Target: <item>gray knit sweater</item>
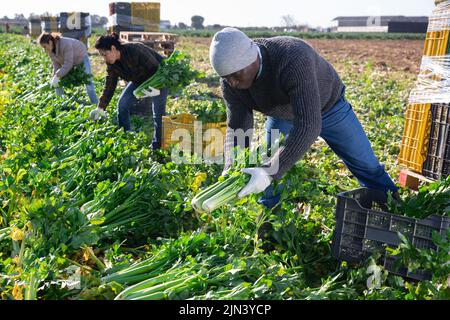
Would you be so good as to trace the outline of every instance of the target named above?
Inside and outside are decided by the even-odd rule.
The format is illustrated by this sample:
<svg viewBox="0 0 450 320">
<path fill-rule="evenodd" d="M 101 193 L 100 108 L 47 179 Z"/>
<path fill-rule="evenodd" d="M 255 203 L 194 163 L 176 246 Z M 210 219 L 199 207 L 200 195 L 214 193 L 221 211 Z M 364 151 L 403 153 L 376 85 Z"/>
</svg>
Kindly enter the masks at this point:
<svg viewBox="0 0 450 320">
<path fill-rule="evenodd" d="M 328 111 L 340 98 L 344 86 L 339 76 L 333 67 L 311 47 L 305 42 L 297 38 L 282 36 L 265 39 L 254 39 L 260 49 L 262 57 L 262 72 L 248 90 L 233 89 L 226 81 L 221 80 L 222 93 L 227 106 L 227 122 L 228 126 L 225 142 L 225 169 L 232 165 L 232 152 L 235 142 L 233 131 L 237 129 L 249 130 L 253 128 L 253 109 L 266 115 L 280 119 L 292 120 L 294 126 L 284 144 L 274 154 L 269 162 L 263 166 L 271 166 L 275 161 L 279 160 L 279 171 L 271 177 L 278 180 L 299 160 L 315 141 L 321 132 L 321 122 L 322 114 Z"/>
</svg>

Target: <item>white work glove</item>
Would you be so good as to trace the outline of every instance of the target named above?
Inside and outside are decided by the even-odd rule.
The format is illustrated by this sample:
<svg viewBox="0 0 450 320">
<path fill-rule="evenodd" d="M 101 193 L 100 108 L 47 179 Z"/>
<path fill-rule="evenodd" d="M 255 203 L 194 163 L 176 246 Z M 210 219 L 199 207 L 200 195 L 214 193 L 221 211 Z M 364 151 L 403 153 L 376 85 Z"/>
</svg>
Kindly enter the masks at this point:
<svg viewBox="0 0 450 320">
<path fill-rule="evenodd" d="M 238 197 L 241 198 L 253 193 L 259 193 L 263 191 L 270 185 L 272 181 L 272 176 L 268 175 L 265 169 L 261 168 L 245 168 L 240 171 L 246 173 L 251 174 L 251 178 L 247 185 L 239 192 Z"/>
<path fill-rule="evenodd" d="M 221 176 L 225 177 L 226 176 L 228 175 L 229 169 L 228 167 L 228 169 L 224 169 L 221 174 Z"/>
<path fill-rule="evenodd" d="M 97 107 L 97 108 L 91 111 L 89 116 L 92 121 L 97 121 L 106 117 L 106 112 L 102 109 Z"/>
<path fill-rule="evenodd" d="M 60 80 L 58 76 L 56 75 L 55 74 L 51 80 L 50 85 L 53 87 L 57 87 L 59 86 L 59 82 Z"/>
<path fill-rule="evenodd" d="M 145 94 L 140 98 L 152 97 L 160 95 L 160 90 L 150 87 L 141 91 Z"/>
</svg>

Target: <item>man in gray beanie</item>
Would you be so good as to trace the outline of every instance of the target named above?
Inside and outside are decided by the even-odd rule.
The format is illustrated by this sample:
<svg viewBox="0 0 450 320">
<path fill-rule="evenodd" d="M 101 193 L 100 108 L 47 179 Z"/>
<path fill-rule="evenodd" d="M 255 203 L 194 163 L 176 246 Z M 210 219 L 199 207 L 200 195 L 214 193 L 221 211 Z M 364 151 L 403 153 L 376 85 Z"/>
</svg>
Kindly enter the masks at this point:
<svg viewBox="0 0 450 320">
<path fill-rule="evenodd" d="M 374 154 L 370 143 L 361 125 L 345 97 L 345 87 L 335 69 L 309 45 L 300 39 L 286 36 L 252 40 L 239 30 L 234 28 L 225 28 L 214 35 L 210 48 L 210 62 L 221 78 L 221 88 L 227 107 L 227 130 L 225 142 L 225 171 L 232 165 L 233 147 L 237 144 L 234 130 L 241 129 L 245 131 L 253 128 L 253 111 L 259 111 L 267 116 L 266 127 L 266 140 L 269 147 L 272 140 L 272 130 L 277 129 L 287 138 L 282 146 L 275 151 L 270 160 L 259 168 L 247 168 L 242 171 L 252 175 L 248 184 L 239 192 L 240 197 L 265 191 L 265 195 L 260 202 L 270 208 L 279 202 L 279 194 L 273 194 L 272 181 L 280 179 L 305 153 L 320 135 L 334 152 L 340 157 L 362 186 L 396 193 L 398 189 Z M 277 171 L 270 170 L 277 167 Z"/>
<path fill-rule="evenodd" d="M 210 49 L 210 59 L 213 67 L 220 77 L 226 76 L 243 69 L 252 64 L 257 58 L 259 50 L 257 45 L 242 32 L 234 28 L 225 28 L 216 34 L 212 41 Z"/>
</svg>

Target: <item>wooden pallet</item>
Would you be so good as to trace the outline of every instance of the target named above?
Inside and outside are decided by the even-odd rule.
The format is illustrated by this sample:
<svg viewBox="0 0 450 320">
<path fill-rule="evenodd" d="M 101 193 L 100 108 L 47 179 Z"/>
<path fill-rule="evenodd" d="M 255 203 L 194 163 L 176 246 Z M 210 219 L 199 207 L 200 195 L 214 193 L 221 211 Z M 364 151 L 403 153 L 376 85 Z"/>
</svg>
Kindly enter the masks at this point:
<svg viewBox="0 0 450 320">
<path fill-rule="evenodd" d="M 178 35 L 173 34 L 169 33 L 149 32 L 136 32 L 120 31 L 120 37 L 121 41 L 126 42 L 141 42 L 150 47 L 158 51 L 163 51 L 166 56 L 168 56 L 174 51 L 175 45 L 178 39 Z"/>
<path fill-rule="evenodd" d="M 403 187 L 407 187 L 410 189 L 414 190 L 418 190 L 421 185 L 434 182 L 434 180 L 427 178 L 420 174 L 407 169 L 403 169 L 400 171 L 399 180 L 399 184 Z"/>
</svg>

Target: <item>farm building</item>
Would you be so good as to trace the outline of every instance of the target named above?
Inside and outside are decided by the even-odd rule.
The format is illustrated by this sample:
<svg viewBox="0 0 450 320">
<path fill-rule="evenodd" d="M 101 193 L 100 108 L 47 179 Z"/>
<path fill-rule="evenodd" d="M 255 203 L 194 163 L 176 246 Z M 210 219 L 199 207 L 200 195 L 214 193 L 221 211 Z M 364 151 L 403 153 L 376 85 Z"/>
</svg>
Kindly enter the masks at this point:
<svg viewBox="0 0 450 320">
<path fill-rule="evenodd" d="M 333 21 L 337 24 L 336 32 L 394 32 L 417 33 L 425 33 L 428 25 L 428 17 L 424 16 L 411 17 L 405 16 L 340 16 L 333 19 Z"/>
</svg>

